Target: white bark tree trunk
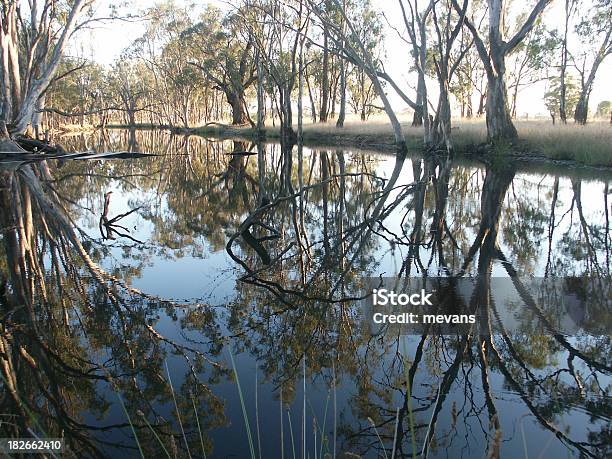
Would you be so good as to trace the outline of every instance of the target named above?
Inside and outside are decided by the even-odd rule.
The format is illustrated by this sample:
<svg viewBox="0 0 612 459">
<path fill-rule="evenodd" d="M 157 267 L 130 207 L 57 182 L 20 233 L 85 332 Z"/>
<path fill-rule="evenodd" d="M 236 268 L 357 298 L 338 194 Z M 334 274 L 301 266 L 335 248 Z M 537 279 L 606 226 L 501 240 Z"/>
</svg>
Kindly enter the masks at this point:
<svg viewBox="0 0 612 459">
<path fill-rule="evenodd" d="M 17 18 L 16 11 L 19 1 L 12 2 L 2 11 L 0 33 L 0 79 L 3 90 L 2 102 L 0 106 L 0 119 L 6 123 L 12 135 L 24 133 L 32 121 L 40 102 L 40 98 L 51 83 L 56 72 L 62 56 L 69 39 L 77 27 L 77 21 L 86 6 L 91 4 L 91 0 L 75 0 L 70 8 L 68 15 L 57 33 L 57 40 L 50 39 L 56 32 L 58 25 L 49 8 L 41 9 L 43 17 L 37 17 L 38 0 L 29 3 L 32 13 L 29 34 L 33 36 L 28 40 L 23 36 L 24 31 L 19 29 L 25 25 Z M 23 69 L 18 57 L 18 49 L 25 43 L 26 48 L 23 54 L 29 57 Z M 44 40 L 48 52 L 33 64 L 33 57 L 42 50 Z"/>
<path fill-rule="evenodd" d="M 488 0 L 489 20 L 489 43 L 488 50 L 476 28 L 469 19 L 465 17 L 465 24 L 473 35 L 477 50 L 485 68 L 487 75 L 486 121 L 489 141 L 494 142 L 512 140 L 518 136 L 516 129 L 513 125 L 508 104 L 505 80 L 505 57 L 519 44 L 532 29 L 537 19 L 552 0 L 538 0 L 532 11 L 518 31 L 510 40 L 505 41 L 502 34 L 503 24 L 504 4 L 503 0 Z M 460 8 L 456 0 L 453 0 L 453 6 L 459 12 Z"/>
</svg>

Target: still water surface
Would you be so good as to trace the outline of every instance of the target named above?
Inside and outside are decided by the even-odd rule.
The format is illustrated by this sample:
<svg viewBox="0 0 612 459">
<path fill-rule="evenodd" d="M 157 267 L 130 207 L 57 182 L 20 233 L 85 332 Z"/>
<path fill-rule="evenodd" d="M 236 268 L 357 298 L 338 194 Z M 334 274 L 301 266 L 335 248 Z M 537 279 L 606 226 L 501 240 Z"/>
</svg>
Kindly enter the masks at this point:
<svg viewBox="0 0 612 459">
<path fill-rule="evenodd" d="M 146 457 L 414 457 L 604 457 L 611 452 L 610 312 L 610 174 L 547 170 L 525 171 L 503 164 L 492 165 L 344 150 L 297 148 L 284 152 L 280 145 L 173 136 L 166 133 L 110 131 L 92 137 L 61 140 L 72 150 L 145 151 L 157 156 L 143 158 L 36 163 L 2 171 L 2 357 L 2 437 L 32 435 L 63 438 L 75 456 L 139 457 L 139 446 Z M 606 314 L 590 310 L 586 296 L 582 320 L 596 322 L 599 333 L 568 337 L 530 334 L 533 316 L 522 303 L 517 304 L 518 330 L 490 336 L 480 323 L 471 333 L 453 336 L 399 336 L 392 332 L 371 337 L 360 318 L 363 277 L 455 276 L 484 280 L 481 308 L 493 308 L 490 277 L 596 277 Z"/>
</svg>

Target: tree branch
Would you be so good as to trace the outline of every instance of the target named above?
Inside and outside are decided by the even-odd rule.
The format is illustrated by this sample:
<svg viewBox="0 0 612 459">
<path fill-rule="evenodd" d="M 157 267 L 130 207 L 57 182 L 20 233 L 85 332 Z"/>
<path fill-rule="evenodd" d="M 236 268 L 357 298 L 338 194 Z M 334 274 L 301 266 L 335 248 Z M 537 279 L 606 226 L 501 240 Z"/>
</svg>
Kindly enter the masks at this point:
<svg viewBox="0 0 612 459">
<path fill-rule="evenodd" d="M 536 20 L 552 0 L 538 0 L 538 3 L 534 7 L 531 13 L 523 25 L 517 33 L 507 42 L 503 48 L 504 55 L 510 53 L 517 45 L 521 43 L 524 38 L 532 29 L 534 25 Z"/>
</svg>

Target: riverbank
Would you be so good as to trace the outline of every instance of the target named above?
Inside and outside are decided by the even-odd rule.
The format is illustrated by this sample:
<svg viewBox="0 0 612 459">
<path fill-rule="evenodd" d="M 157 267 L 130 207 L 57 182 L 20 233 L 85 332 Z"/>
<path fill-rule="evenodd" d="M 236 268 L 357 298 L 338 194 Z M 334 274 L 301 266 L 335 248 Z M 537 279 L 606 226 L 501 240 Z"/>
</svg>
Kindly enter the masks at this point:
<svg viewBox="0 0 612 459">
<path fill-rule="evenodd" d="M 584 126 L 576 125 L 572 123 L 565 125 L 552 125 L 551 121 L 539 120 L 516 120 L 515 125 L 519 133 L 519 139 L 512 144 L 492 146 L 486 143 L 486 127 L 484 119 L 473 120 L 453 120 L 452 138 L 456 155 L 468 158 L 479 159 L 484 161 L 502 158 L 521 163 L 551 165 L 566 167 L 579 167 L 584 166 L 597 169 L 612 170 L 612 126 L 606 121 L 593 121 Z M 305 123 L 303 137 L 304 145 L 309 147 L 352 148 L 383 152 L 395 152 L 396 147 L 392 130 L 386 118 L 379 117 L 365 122 L 351 120 L 347 122 L 343 128 L 336 128 L 335 122 L 325 123 Z M 239 127 L 216 123 L 204 126 L 189 128 L 140 124 L 135 129 L 166 129 L 178 134 L 252 141 L 258 138 L 256 131 L 249 126 Z M 402 128 L 409 151 L 425 153 L 423 146 L 423 129 L 411 126 L 410 121 L 402 119 Z M 280 139 L 279 126 L 267 126 L 264 131 L 266 140 L 273 141 Z M 107 128 L 129 128 L 124 125 L 108 125 Z"/>
<path fill-rule="evenodd" d="M 583 126 L 573 124 L 553 126 L 549 121 L 516 121 L 516 126 L 519 133 L 519 140 L 514 144 L 494 147 L 486 144 L 486 126 L 483 120 L 467 121 L 463 120 L 455 123 L 452 132 L 452 138 L 456 153 L 465 156 L 496 156 L 505 155 L 517 161 L 534 162 L 553 162 L 558 164 L 577 165 L 612 168 L 612 126 L 605 122 L 593 122 Z M 396 149 L 391 128 L 387 122 L 378 119 L 366 122 L 354 121 L 346 123 L 344 128 L 336 128 L 335 123 L 311 124 L 304 124 L 303 138 L 305 146 L 330 147 L 351 147 L 382 151 L 392 151 Z M 216 124 L 190 129 L 177 129 L 179 133 L 226 138 L 243 138 L 249 141 L 256 137 L 256 131 L 250 127 L 237 127 Z M 419 150 L 423 148 L 422 139 L 422 128 L 412 127 L 409 122 L 403 122 L 402 127 L 409 149 Z M 266 139 L 271 140 L 279 139 L 279 127 L 268 126 L 265 130 Z"/>
</svg>

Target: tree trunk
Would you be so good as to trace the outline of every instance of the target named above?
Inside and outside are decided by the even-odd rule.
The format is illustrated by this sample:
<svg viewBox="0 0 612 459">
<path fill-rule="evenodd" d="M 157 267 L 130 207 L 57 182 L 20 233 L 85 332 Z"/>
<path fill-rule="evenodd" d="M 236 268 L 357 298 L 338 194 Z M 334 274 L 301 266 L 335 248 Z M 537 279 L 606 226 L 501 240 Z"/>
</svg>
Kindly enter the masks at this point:
<svg viewBox="0 0 612 459">
<path fill-rule="evenodd" d="M 289 148 L 297 143 L 297 133 L 293 130 L 292 121 L 291 94 L 291 88 L 287 87 L 279 87 L 280 103 L 280 109 L 281 113 L 279 113 L 280 119 L 280 124 L 281 144 L 285 147 Z"/>
<path fill-rule="evenodd" d="M 559 117 L 562 123 L 566 124 L 567 120 L 566 109 L 566 83 L 565 81 L 568 58 L 568 47 L 567 49 L 568 39 L 569 21 L 572 14 L 572 10 L 576 0 L 565 0 L 564 35 L 562 42 L 561 53 L 560 78 L 559 77 L 560 90 Z"/>
<path fill-rule="evenodd" d="M 562 64 L 561 67 L 559 85 L 560 83 L 560 93 L 559 116 L 562 123 L 565 124 L 567 123 L 566 108 L 566 95 L 565 72 L 565 65 Z"/>
<path fill-rule="evenodd" d="M 0 151 L 7 153 L 25 153 L 26 151 L 22 148 L 15 142 L 11 138 L 6 125 L 4 121 L 0 119 Z"/>
<path fill-rule="evenodd" d="M 329 61 L 328 38 L 327 28 L 324 26 L 324 45 L 323 54 L 322 77 L 322 88 L 320 109 L 319 122 L 326 122 L 327 120 L 329 100 Z"/>
<path fill-rule="evenodd" d="M 423 125 L 422 109 L 420 110 L 415 110 L 413 116 L 412 127 L 419 127 Z M 417 98 L 416 103 L 421 106 L 423 105 L 421 83 L 421 79 L 419 79 L 417 85 Z"/>
<path fill-rule="evenodd" d="M 473 116 L 473 112 L 472 101 L 471 99 L 472 95 L 468 93 L 467 99 L 466 112 L 466 118 L 471 119 Z"/>
<path fill-rule="evenodd" d="M 508 108 L 506 88 L 503 75 L 498 73 L 497 75 L 489 75 L 488 80 L 486 107 L 486 121 L 489 141 L 509 140 L 517 138 L 518 134 L 512 122 L 511 115 Z"/>
<path fill-rule="evenodd" d="M 581 124 L 586 124 L 588 116 L 588 108 L 589 100 L 596 74 L 601 62 L 605 59 L 606 55 L 603 51 L 600 50 L 599 54 L 593 63 L 587 78 L 581 80 L 581 93 L 575 110 L 574 117 L 575 122 Z M 612 28 L 610 34 L 612 37 Z"/>
<path fill-rule="evenodd" d="M 42 49 L 43 45 L 35 50 L 29 40 L 24 46 L 19 31 L 23 25 L 16 10 L 17 2 L 10 2 L 2 11 L 2 27 L 0 27 L 0 81 L 3 88 L 0 106 L 0 119 L 9 125 L 12 134 L 23 134 L 31 123 L 40 97 L 46 90 L 51 83 L 58 67 L 64 50 L 76 27 L 78 18 L 87 4 L 86 0 L 75 0 L 70 7 L 61 24 L 52 32 L 53 28 L 58 25 L 49 15 L 52 8 L 46 8 L 39 19 L 40 25 L 30 32 L 34 34 L 33 40 L 38 44 L 43 43 L 47 36 L 54 35 L 53 46 L 48 46 L 44 55 L 37 56 Z M 36 65 L 22 68 L 17 52 L 22 49 L 24 55 L 31 52 L 37 54 Z M 22 89 L 20 81 L 27 81 L 28 85 Z"/>
<path fill-rule="evenodd" d="M 586 124 L 588 116 L 588 110 L 589 94 L 583 91 L 581 94 L 575 109 L 574 118 L 575 122 L 582 125 Z"/>
<path fill-rule="evenodd" d="M 341 65 L 340 72 L 340 108 L 338 118 L 335 126 L 341 129 L 344 125 L 346 114 L 346 62 L 342 58 L 340 64 Z"/>
<path fill-rule="evenodd" d="M 248 118 L 246 113 L 244 109 L 244 93 L 240 94 L 234 91 L 230 90 L 226 92 L 226 97 L 228 102 L 231 106 L 232 110 L 232 125 L 243 125 L 248 123 Z"/>
<path fill-rule="evenodd" d="M 309 96 L 310 103 L 311 109 L 311 113 L 312 123 L 316 123 L 317 121 L 317 113 L 316 106 L 315 102 L 310 83 L 310 79 L 308 75 L 305 75 L 305 80 Z"/>
<path fill-rule="evenodd" d="M 337 98 L 338 86 L 339 76 L 333 78 L 333 83 L 330 84 L 330 88 L 331 100 L 330 107 L 328 111 L 329 113 L 328 118 L 335 119 L 336 117 L 336 102 Z M 331 62 L 331 68 L 332 74 L 334 71 L 334 60 L 332 57 Z"/>
<path fill-rule="evenodd" d="M 378 96 L 381 100 L 385 111 L 391 124 L 394 134 L 396 146 L 400 152 L 404 153 L 407 149 L 406 141 L 401 128 L 401 125 L 390 103 L 377 75 L 374 70 L 370 70 L 370 74 L 368 75 L 371 80 L 375 90 Z M 372 65 L 371 61 L 365 63 L 370 66 L 370 69 L 373 69 Z"/>
<path fill-rule="evenodd" d="M 489 141 L 510 140 L 514 139 L 518 136 L 516 129 L 512 123 L 510 112 L 508 106 L 506 85 L 504 80 L 505 72 L 505 58 L 523 41 L 525 37 L 532 29 L 535 23 L 551 0 L 538 0 L 528 17 L 513 37 L 504 41 L 502 32 L 505 27 L 505 19 L 504 2 L 500 0 L 488 0 L 489 29 L 488 33 L 489 39 L 488 48 L 480 36 L 477 29 L 466 16 L 465 24 L 473 35 L 476 48 L 487 73 L 487 94 L 486 117 Z M 459 10 L 458 4 L 454 0 L 453 5 L 455 9 Z"/>
<path fill-rule="evenodd" d="M 299 49 L 298 80 L 298 99 L 297 103 L 298 113 L 298 131 L 297 135 L 298 141 L 301 144 L 303 140 L 303 108 L 304 86 L 304 82 L 303 69 L 304 65 L 303 46 L 303 40 L 301 40 Z"/>
<path fill-rule="evenodd" d="M 518 83 L 518 81 L 516 85 L 513 89 L 512 97 L 512 101 L 511 118 L 516 120 L 517 116 L 517 106 L 518 88 L 519 88 Z"/>
<path fill-rule="evenodd" d="M 440 90 L 437 115 L 436 115 L 438 123 L 438 131 L 435 135 L 434 143 L 444 143 L 449 153 L 452 149 L 452 145 L 450 137 L 451 127 L 451 113 L 448 89 L 446 85 L 446 80 L 442 80 L 439 82 Z"/>
<path fill-rule="evenodd" d="M 263 82 L 263 71 L 259 54 L 258 52 L 256 59 L 257 59 L 257 129 L 259 134 L 261 135 L 265 127 L 265 102 Z"/>
<path fill-rule="evenodd" d="M 479 97 L 479 104 L 477 112 L 477 116 L 480 117 L 485 113 L 485 107 L 486 95 L 486 91 L 485 93 L 481 93 Z"/>
<path fill-rule="evenodd" d="M 419 23 L 420 38 L 419 57 L 420 69 L 418 73 L 418 81 L 417 90 L 420 90 L 421 106 L 421 114 L 423 119 L 424 135 L 424 144 L 427 145 L 431 143 L 433 139 L 432 136 L 432 127 L 428 110 L 428 101 L 427 88 L 425 78 L 425 71 L 427 63 L 427 50 L 426 45 L 427 41 L 426 28 L 423 22 Z M 425 16 L 421 21 L 427 20 Z"/>
<path fill-rule="evenodd" d="M 43 112 L 41 111 L 45 106 L 45 102 L 46 96 L 44 93 L 39 99 L 37 105 L 37 109 L 34 114 L 32 120 L 32 126 L 36 134 L 36 138 L 38 138 L 40 132 L 42 127 L 43 116 Z"/>
<path fill-rule="evenodd" d="M 127 109 L 128 123 L 128 125 L 132 127 L 136 125 L 135 117 L 135 113 L 133 109 L 131 107 L 128 111 Z"/>
</svg>

